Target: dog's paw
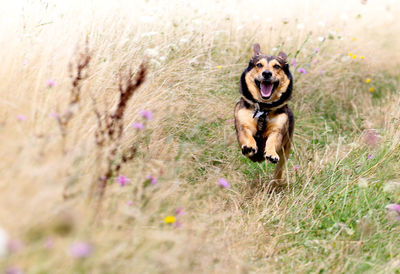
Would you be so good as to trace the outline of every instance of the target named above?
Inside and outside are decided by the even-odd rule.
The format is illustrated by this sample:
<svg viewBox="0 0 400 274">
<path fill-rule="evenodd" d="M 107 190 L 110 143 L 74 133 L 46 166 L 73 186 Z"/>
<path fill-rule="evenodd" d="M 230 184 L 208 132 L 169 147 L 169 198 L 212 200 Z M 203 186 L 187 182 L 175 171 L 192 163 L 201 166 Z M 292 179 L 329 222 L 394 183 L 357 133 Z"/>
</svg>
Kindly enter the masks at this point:
<svg viewBox="0 0 400 274">
<path fill-rule="evenodd" d="M 257 147 L 253 147 L 244 145 L 242 145 L 241 150 L 242 150 L 242 154 L 246 156 L 252 156 L 256 154 L 257 152 Z"/>
<path fill-rule="evenodd" d="M 272 163 L 276 164 L 279 161 L 280 157 L 275 153 L 273 154 L 266 152 L 264 154 L 265 159 L 269 160 Z"/>
</svg>

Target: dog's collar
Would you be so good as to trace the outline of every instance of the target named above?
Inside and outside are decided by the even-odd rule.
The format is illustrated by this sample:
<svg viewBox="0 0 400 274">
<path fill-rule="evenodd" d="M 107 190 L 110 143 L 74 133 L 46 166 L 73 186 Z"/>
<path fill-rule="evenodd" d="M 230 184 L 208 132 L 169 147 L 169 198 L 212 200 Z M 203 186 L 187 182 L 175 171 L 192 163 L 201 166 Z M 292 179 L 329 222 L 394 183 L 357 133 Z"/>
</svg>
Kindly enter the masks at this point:
<svg viewBox="0 0 400 274">
<path fill-rule="evenodd" d="M 280 108 L 286 105 L 287 103 L 288 102 L 283 102 L 283 103 L 277 106 L 271 108 L 267 107 L 265 107 L 265 103 L 255 102 L 252 101 L 242 96 L 243 100 L 250 105 L 254 107 L 255 111 L 254 110 L 253 118 L 258 118 L 264 114 L 268 115 L 270 112 Z"/>
</svg>

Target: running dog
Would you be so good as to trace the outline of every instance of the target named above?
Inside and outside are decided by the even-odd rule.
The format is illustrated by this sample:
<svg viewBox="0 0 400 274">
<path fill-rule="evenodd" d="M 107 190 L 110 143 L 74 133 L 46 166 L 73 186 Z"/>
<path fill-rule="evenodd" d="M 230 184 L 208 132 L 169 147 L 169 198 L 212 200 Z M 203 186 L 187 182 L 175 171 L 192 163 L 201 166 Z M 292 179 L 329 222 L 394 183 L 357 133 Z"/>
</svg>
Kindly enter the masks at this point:
<svg viewBox="0 0 400 274">
<path fill-rule="evenodd" d="M 242 74 L 240 80 L 240 86 L 239 90 L 242 97 L 235 107 L 235 125 L 238 142 L 243 154 L 255 162 L 261 162 L 267 160 L 277 165 L 274 174 L 274 182 L 281 183 L 283 171 L 291 149 L 294 127 L 294 116 L 287 104 L 291 96 L 293 83 L 292 76 L 290 72 L 286 54 L 281 52 L 276 56 L 268 56 L 261 53 L 259 44 L 254 44 L 254 55 L 249 62 L 248 66 Z"/>
</svg>

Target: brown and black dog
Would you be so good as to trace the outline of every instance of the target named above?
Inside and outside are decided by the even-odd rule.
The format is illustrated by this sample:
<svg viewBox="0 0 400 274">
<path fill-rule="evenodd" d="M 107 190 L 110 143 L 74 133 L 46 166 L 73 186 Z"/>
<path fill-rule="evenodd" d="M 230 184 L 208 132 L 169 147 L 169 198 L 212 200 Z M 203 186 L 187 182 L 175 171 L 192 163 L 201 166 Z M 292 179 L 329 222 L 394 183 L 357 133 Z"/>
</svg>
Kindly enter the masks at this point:
<svg viewBox="0 0 400 274">
<path fill-rule="evenodd" d="M 277 163 L 274 174 L 275 182 L 278 183 L 282 181 L 282 175 L 285 164 L 290 152 L 294 128 L 294 116 L 287 104 L 291 96 L 293 83 L 292 76 L 290 72 L 286 54 L 281 52 L 276 56 L 269 56 L 261 54 L 259 44 L 254 44 L 254 55 L 250 61 L 248 67 L 242 74 L 240 80 L 240 92 L 242 96 L 241 100 L 235 105 L 235 125 L 238 141 L 243 154 L 255 162 L 261 162 L 266 159 L 273 163 Z"/>
</svg>

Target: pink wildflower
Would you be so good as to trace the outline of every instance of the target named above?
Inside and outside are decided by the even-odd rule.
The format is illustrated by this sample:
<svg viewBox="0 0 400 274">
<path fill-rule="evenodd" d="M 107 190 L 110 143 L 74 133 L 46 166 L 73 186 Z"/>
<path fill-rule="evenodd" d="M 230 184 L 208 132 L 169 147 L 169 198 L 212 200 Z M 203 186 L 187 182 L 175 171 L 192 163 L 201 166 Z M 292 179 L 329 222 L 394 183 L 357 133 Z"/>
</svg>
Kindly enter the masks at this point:
<svg viewBox="0 0 400 274">
<path fill-rule="evenodd" d="M 157 178 L 156 177 L 151 175 L 147 175 L 146 178 L 146 180 L 150 180 L 150 183 L 153 185 L 157 184 Z"/>
<path fill-rule="evenodd" d="M 153 118 L 153 113 L 149 110 L 142 110 L 138 112 L 140 113 L 139 114 L 143 117 L 148 120 L 152 120 Z"/>
<path fill-rule="evenodd" d="M 291 62 L 291 66 L 296 67 L 297 66 L 297 62 L 295 58 L 292 58 Z"/>
<path fill-rule="evenodd" d="M 142 123 L 133 123 L 132 126 L 133 128 L 141 130 L 145 128 L 144 124 Z"/>
<path fill-rule="evenodd" d="M 172 224 L 176 227 L 179 228 L 183 226 L 183 225 L 180 221 L 176 221 Z"/>
<path fill-rule="evenodd" d="M 226 120 L 227 123 L 231 123 L 234 122 L 234 119 L 230 119 Z"/>
<path fill-rule="evenodd" d="M 116 181 L 122 186 L 123 186 L 127 185 L 130 181 L 127 177 L 123 175 L 119 175 Z"/>
<path fill-rule="evenodd" d="M 19 116 L 18 114 L 16 118 L 18 119 L 16 120 L 25 121 L 27 120 L 26 116 L 25 116 L 21 114 L 19 114 Z"/>
<path fill-rule="evenodd" d="M 319 53 L 320 51 L 319 47 L 318 49 L 317 47 L 315 50 L 315 53 Z"/>
<path fill-rule="evenodd" d="M 134 203 L 131 201 L 127 201 L 126 205 L 127 203 L 127 206 L 130 206 Z"/>
<path fill-rule="evenodd" d="M 49 87 L 50 88 L 56 86 L 56 84 L 57 84 L 55 80 L 51 79 L 49 79 L 46 81 L 47 87 Z"/>
<path fill-rule="evenodd" d="M 54 246 L 54 239 L 49 237 L 50 238 L 46 238 L 44 244 L 45 248 L 48 249 L 52 249 Z"/>
<path fill-rule="evenodd" d="M 20 269 L 16 267 L 12 267 L 8 268 L 5 272 L 7 274 L 23 274 L 24 272 Z"/>
<path fill-rule="evenodd" d="M 183 211 L 183 207 L 181 206 L 180 206 L 176 209 L 175 214 L 175 216 L 185 215 L 187 213 Z"/>
<path fill-rule="evenodd" d="M 390 204 L 386 206 L 386 209 L 393 211 L 394 211 L 398 214 L 397 219 L 400 220 L 400 204 Z"/>
<path fill-rule="evenodd" d="M 368 159 L 373 159 L 374 158 L 373 154 L 369 154 L 368 157 Z"/>
<path fill-rule="evenodd" d="M 293 168 L 293 169 L 296 173 L 300 168 L 300 166 L 299 165 L 295 165 Z"/>
<path fill-rule="evenodd" d="M 23 249 L 24 245 L 23 244 L 20 240 L 16 239 L 13 239 L 9 240 L 8 244 L 8 248 L 9 252 L 14 253 L 15 253 Z"/>
<path fill-rule="evenodd" d="M 93 246 L 90 244 L 86 242 L 75 242 L 77 243 L 73 243 L 70 248 L 70 254 L 72 257 L 77 259 L 89 257 L 92 254 L 93 250 Z"/>
<path fill-rule="evenodd" d="M 60 116 L 59 113 L 54 112 L 50 113 L 50 115 L 51 117 L 56 119 Z"/>
<path fill-rule="evenodd" d="M 230 188 L 230 184 L 228 182 L 225 178 L 220 178 L 218 181 L 219 185 L 224 188 Z"/>
<path fill-rule="evenodd" d="M 370 130 L 366 130 L 363 135 L 363 140 L 368 146 L 373 147 L 377 146 L 379 143 L 381 139 L 380 135 L 379 135 L 375 129 L 368 129 Z"/>
<path fill-rule="evenodd" d="M 306 68 L 301 68 L 297 69 L 298 72 L 304 74 L 306 74 L 307 73 L 305 69 Z"/>
</svg>

